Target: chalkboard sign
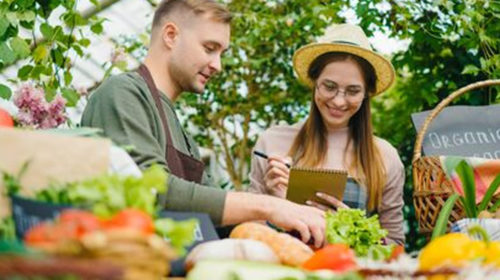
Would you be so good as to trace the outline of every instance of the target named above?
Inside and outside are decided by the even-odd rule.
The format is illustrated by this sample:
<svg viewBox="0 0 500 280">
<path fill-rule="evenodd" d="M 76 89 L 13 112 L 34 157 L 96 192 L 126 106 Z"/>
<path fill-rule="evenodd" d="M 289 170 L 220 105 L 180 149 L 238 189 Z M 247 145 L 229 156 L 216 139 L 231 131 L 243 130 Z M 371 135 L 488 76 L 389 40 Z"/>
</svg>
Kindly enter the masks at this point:
<svg viewBox="0 0 500 280">
<path fill-rule="evenodd" d="M 65 209 L 72 208 L 70 205 L 57 205 L 16 196 L 11 196 L 12 213 L 15 227 L 16 235 L 18 239 L 22 240 L 27 231 L 33 226 L 39 223 L 52 220 L 59 216 L 60 212 Z"/>
<path fill-rule="evenodd" d="M 448 155 L 494 159 L 500 159 L 500 104 L 484 106 L 453 106 L 445 108 L 431 123 L 425 135 L 422 147 L 424 155 Z M 420 130 L 427 116 L 432 111 L 425 111 L 418 113 L 412 114 L 413 123 L 417 130 Z"/>
</svg>

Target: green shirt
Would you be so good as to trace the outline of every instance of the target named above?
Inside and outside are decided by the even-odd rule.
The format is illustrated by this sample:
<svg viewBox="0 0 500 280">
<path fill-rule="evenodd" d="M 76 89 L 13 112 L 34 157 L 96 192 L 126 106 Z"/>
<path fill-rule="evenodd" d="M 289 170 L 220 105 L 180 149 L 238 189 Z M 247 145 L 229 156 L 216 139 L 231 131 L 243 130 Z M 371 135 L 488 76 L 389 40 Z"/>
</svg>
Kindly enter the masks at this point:
<svg viewBox="0 0 500 280">
<path fill-rule="evenodd" d="M 135 148 L 129 153 L 142 170 L 154 163 L 161 165 L 170 173 L 165 159 L 166 147 L 166 138 L 160 117 L 153 98 L 145 82 L 137 72 L 131 72 L 111 77 L 101 84 L 91 96 L 82 116 L 82 126 L 96 127 L 103 129 L 104 135 L 119 145 L 130 145 Z M 165 208 L 172 210 L 203 212 L 208 213 L 216 225 L 221 223 L 226 192 L 218 188 L 213 187 L 213 183 L 206 170 L 203 175 L 201 184 L 189 182 L 169 173 L 168 190 Z M 200 159 L 198 147 L 191 136 L 186 131 L 183 136 L 183 129 L 177 118 L 173 104 L 165 94 L 160 93 L 162 103 L 164 108 L 174 147 L 184 153 Z M 191 149 L 188 149 L 187 140 Z"/>
</svg>

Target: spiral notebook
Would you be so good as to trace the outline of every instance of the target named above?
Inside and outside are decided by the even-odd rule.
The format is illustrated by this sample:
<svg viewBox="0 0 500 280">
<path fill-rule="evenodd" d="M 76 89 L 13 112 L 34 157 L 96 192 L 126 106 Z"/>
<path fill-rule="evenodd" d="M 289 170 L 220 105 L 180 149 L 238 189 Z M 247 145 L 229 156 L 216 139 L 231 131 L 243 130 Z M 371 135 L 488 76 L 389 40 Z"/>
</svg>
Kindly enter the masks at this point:
<svg viewBox="0 0 500 280">
<path fill-rule="evenodd" d="M 291 201 L 302 204 L 305 204 L 307 200 L 315 201 L 322 203 L 321 199 L 316 196 L 317 191 L 328 194 L 342 201 L 347 179 L 347 171 L 341 170 L 306 168 L 292 167 L 290 170 L 290 175 L 286 198 Z"/>
</svg>

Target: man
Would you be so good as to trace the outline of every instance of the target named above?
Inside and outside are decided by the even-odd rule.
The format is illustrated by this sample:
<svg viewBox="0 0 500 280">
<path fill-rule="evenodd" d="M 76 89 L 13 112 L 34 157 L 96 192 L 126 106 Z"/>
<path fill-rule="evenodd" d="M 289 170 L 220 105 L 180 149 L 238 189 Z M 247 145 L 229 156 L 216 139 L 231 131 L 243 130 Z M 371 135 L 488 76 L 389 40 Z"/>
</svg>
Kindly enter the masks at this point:
<svg viewBox="0 0 500 280">
<path fill-rule="evenodd" d="M 131 155 L 142 169 L 154 163 L 160 164 L 170 173 L 168 194 L 162 198 L 165 207 L 172 210 L 207 212 L 215 223 L 221 225 L 230 225 L 252 220 L 266 220 L 287 230 L 298 230 L 304 242 L 313 237 L 317 248 L 323 243 L 325 225 L 324 212 L 312 207 L 295 204 L 285 200 L 263 195 L 238 192 L 227 192 L 214 187 L 201 162 L 197 146 L 192 137 L 185 132 L 177 118 L 173 103 L 185 91 L 202 93 L 208 80 L 221 69 L 221 56 L 229 46 L 231 14 L 224 7 L 212 0 L 167 0 L 160 3 L 154 15 L 150 45 L 146 59 L 138 72 L 127 73 L 112 77 L 105 81 L 92 95 L 82 117 L 82 125 L 102 128 L 105 135 L 120 145 L 134 145 Z"/>
</svg>

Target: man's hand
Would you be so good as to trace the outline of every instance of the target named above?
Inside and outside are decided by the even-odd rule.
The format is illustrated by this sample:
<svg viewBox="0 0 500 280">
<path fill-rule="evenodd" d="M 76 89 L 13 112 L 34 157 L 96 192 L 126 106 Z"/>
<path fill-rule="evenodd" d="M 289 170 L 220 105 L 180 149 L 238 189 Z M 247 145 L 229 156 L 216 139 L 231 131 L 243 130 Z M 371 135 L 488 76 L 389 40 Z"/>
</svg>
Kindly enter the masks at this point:
<svg viewBox="0 0 500 280">
<path fill-rule="evenodd" d="M 306 243 L 310 240 L 311 236 L 314 240 L 314 245 L 318 248 L 322 247 L 325 240 L 325 231 L 326 225 L 325 216 L 325 212 L 317 208 L 296 204 L 286 200 L 280 199 L 276 199 L 272 203 L 271 210 L 269 214 L 268 221 L 275 225 L 288 231 L 295 230 L 300 233 L 302 241 Z"/>
<path fill-rule="evenodd" d="M 325 238 L 326 216 L 325 212 L 317 208 L 304 205 L 300 205 L 281 198 L 267 195 L 238 192 L 228 192 L 226 198 L 222 222 L 223 225 L 231 225 L 251 221 L 268 221 L 273 224 L 288 231 L 296 230 L 300 233 L 302 241 L 306 243 L 313 237 L 315 246 L 319 248 L 324 244 Z"/>
</svg>

